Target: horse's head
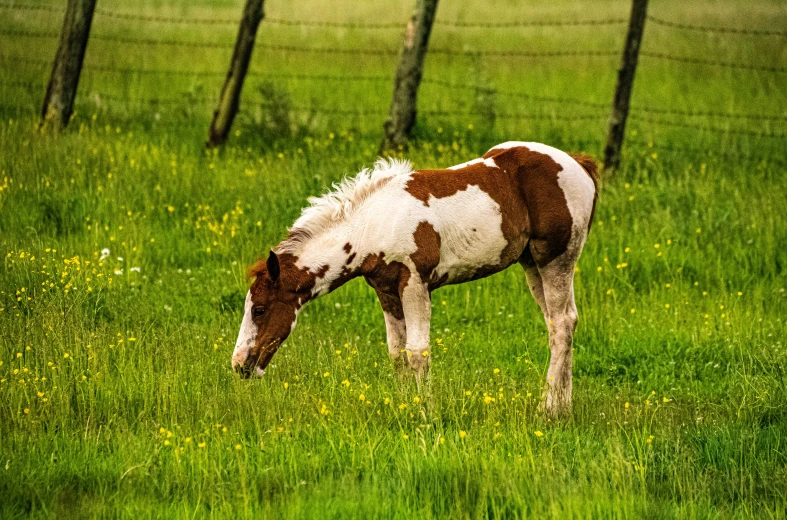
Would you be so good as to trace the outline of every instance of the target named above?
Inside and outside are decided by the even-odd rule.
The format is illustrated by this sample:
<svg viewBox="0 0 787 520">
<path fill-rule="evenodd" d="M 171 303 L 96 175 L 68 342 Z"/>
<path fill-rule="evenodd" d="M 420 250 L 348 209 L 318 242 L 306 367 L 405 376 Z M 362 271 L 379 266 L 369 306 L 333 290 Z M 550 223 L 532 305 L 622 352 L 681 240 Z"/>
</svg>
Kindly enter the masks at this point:
<svg viewBox="0 0 787 520">
<path fill-rule="evenodd" d="M 304 292 L 304 287 L 291 277 L 283 275 L 279 257 L 272 250 L 266 262 L 259 261 L 249 272 L 254 279 L 246 298 L 244 315 L 232 358 L 233 368 L 246 378 L 255 375 L 262 376 L 265 369 L 280 346 L 294 328 L 298 311 L 308 297 L 308 291 Z"/>
</svg>

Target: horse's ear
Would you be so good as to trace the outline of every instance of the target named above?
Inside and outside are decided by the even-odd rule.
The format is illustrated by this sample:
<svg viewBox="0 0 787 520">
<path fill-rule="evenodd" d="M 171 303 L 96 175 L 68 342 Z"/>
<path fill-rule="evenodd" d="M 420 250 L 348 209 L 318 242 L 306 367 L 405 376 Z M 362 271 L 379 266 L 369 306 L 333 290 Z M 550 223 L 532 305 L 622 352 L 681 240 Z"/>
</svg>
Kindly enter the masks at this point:
<svg viewBox="0 0 787 520">
<path fill-rule="evenodd" d="M 277 256 L 273 250 L 271 250 L 268 258 L 266 263 L 268 273 L 272 281 L 275 282 L 279 279 L 280 273 L 280 267 L 279 260 Z"/>
</svg>

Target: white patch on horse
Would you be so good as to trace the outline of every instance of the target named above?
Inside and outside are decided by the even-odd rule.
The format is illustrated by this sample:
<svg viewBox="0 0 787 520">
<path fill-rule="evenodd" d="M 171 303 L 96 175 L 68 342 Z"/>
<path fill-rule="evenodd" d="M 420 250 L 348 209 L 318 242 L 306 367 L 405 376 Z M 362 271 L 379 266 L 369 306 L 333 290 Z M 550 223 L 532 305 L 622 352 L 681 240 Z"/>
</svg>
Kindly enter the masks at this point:
<svg viewBox="0 0 787 520">
<path fill-rule="evenodd" d="M 484 164 L 489 167 L 493 167 L 497 168 L 498 166 L 494 160 L 490 158 L 485 159 L 483 158 L 477 158 L 448 168 L 446 169 L 453 170 L 459 170 L 473 165 L 480 164 Z"/>
<path fill-rule="evenodd" d="M 526 146 L 531 143 L 526 142 L 512 141 L 507 142 L 503 143 L 493 146 L 489 151 L 496 150 L 501 150 L 513 148 L 518 147 Z"/>
<path fill-rule="evenodd" d="M 249 291 L 245 300 L 244 315 L 232 357 L 232 364 L 233 368 L 243 365 L 247 358 L 252 347 L 254 346 L 258 331 L 258 328 L 252 319 L 251 312 L 252 304 L 251 295 L 251 291 Z"/>
<path fill-rule="evenodd" d="M 319 197 L 309 197 L 310 205 L 302 210 L 301 215 L 289 230 L 296 230 L 300 232 L 295 239 L 286 240 L 278 246 L 277 253 L 289 253 L 297 255 L 304 241 L 321 233 L 336 224 L 345 221 L 352 216 L 359 207 L 372 195 L 381 189 L 393 178 L 407 176 L 412 172 L 412 166 L 410 162 L 405 160 L 380 158 L 376 161 L 373 169 L 364 169 L 352 178 L 346 178 L 339 183 L 333 185 L 333 191 Z"/>
<path fill-rule="evenodd" d="M 430 222 L 441 237 L 440 261 L 435 271 L 438 278 L 447 273 L 449 283 L 470 279 L 477 270 L 486 265 L 498 264 L 502 253 L 508 243 L 502 232 L 502 215 L 499 205 L 485 192 L 475 185 L 471 185 L 449 197 L 441 198 L 430 197 L 429 206 L 433 212 Z"/>
<path fill-rule="evenodd" d="M 451 196 L 442 198 L 430 197 L 426 204 L 406 191 L 411 174 L 386 175 L 388 181 L 362 197 L 353 197 L 351 193 L 345 191 L 343 198 L 357 201 L 350 210 L 345 210 L 345 220 L 334 219 L 327 225 L 328 219 L 314 215 L 325 227 L 318 231 L 311 221 L 305 220 L 300 225 L 312 228 L 312 236 L 292 253 L 298 256 L 296 266 L 317 273 L 323 266 L 329 266 L 323 277 L 316 278 L 313 295 L 325 294 L 337 278 L 347 269 L 356 269 L 367 255 L 383 253 L 386 264 L 395 261 L 402 262 L 417 250 L 414 234 L 420 222 L 428 222 L 441 237 L 441 259 L 436 271 L 438 277 L 448 274 L 448 282 L 454 283 L 469 280 L 481 266 L 499 263 L 501 254 L 507 244 L 502 231 L 502 216 L 500 207 L 488 194 L 475 185 L 471 185 Z M 352 262 L 347 265 L 348 254 L 344 249 L 345 243 L 351 243 L 355 254 Z M 353 181 L 345 181 L 349 186 Z"/>
</svg>

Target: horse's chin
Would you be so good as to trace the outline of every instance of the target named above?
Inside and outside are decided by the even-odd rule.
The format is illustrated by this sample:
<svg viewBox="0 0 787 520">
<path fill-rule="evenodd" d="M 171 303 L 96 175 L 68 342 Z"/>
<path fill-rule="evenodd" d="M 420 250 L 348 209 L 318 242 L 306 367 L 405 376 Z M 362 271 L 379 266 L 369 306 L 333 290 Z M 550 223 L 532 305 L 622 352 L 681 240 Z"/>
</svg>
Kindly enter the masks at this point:
<svg viewBox="0 0 787 520">
<path fill-rule="evenodd" d="M 251 363 L 234 363 L 233 366 L 234 371 L 240 375 L 243 379 L 262 378 L 265 374 L 265 369 L 260 366 L 261 365 L 256 364 L 252 366 Z"/>
</svg>

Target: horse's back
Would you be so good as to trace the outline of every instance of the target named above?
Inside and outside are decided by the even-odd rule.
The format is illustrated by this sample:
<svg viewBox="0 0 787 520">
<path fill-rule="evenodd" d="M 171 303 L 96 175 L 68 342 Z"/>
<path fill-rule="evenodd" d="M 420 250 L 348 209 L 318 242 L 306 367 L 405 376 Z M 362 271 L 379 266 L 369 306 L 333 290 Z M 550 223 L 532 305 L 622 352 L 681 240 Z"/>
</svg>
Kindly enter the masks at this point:
<svg viewBox="0 0 787 520">
<path fill-rule="evenodd" d="M 520 260 L 529 242 L 539 246 L 538 263 L 547 263 L 567 250 L 573 238 L 583 244 L 593 209 L 595 186 L 590 174 L 579 162 L 564 152 L 542 144 L 511 142 L 494 147 L 482 157 L 450 168 L 414 171 L 405 178 L 391 183 L 375 202 L 374 223 L 366 229 L 367 238 L 385 251 L 387 259 L 429 258 L 423 267 L 440 283 L 458 283 L 497 272 Z"/>
</svg>

